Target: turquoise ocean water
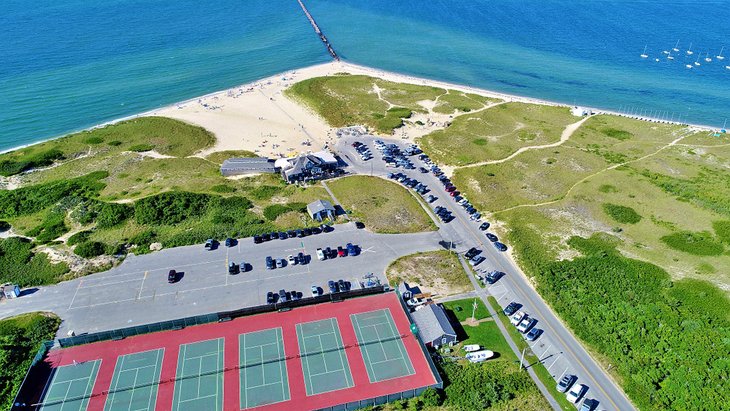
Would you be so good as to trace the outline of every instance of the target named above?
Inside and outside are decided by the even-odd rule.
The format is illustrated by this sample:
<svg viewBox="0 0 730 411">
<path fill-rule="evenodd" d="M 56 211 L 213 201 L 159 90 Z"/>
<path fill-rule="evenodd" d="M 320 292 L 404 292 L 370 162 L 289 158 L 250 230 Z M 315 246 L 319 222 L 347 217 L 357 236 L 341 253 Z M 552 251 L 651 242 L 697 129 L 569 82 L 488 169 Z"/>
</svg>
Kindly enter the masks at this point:
<svg viewBox="0 0 730 411">
<path fill-rule="evenodd" d="M 346 61 L 403 73 L 560 102 L 664 116 L 689 122 L 719 126 L 730 116 L 730 40 L 726 24 L 730 18 L 730 1 L 670 1 L 476 0 L 472 1 L 306 0 L 308 7 L 339 53 Z M 295 0 L 221 0 L 214 2 L 158 0 L 4 0 L 0 6 L 0 133 L 0 150 L 31 143 L 287 70 L 328 61 L 328 56 Z M 681 51 L 672 62 L 660 53 L 674 47 L 678 39 Z M 726 60 L 720 61 L 715 58 L 724 44 Z M 639 58 L 646 45 L 649 59 Z M 699 58 L 701 66 L 685 69 Z M 685 54 L 691 42 L 694 55 Z M 713 61 L 704 61 L 707 52 Z"/>
</svg>

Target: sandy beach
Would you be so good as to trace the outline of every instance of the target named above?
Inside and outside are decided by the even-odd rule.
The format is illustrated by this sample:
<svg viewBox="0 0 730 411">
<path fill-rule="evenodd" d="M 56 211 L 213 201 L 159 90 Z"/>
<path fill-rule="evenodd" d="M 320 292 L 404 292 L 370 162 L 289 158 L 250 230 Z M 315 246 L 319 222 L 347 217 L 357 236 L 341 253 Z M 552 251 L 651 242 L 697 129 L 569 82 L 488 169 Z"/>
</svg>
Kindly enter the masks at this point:
<svg viewBox="0 0 730 411">
<path fill-rule="evenodd" d="M 325 121 L 307 108 L 291 100 L 284 95 L 284 90 L 296 82 L 315 77 L 331 75 L 344 72 L 368 75 L 390 81 L 447 88 L 481 95 L 507 101 L 562 106 L 566 105 L 554 102 L 506 94 L 460 85 L 414 77 L 356 65 L 349 62 L 332 62 L 308 67 L 282 73 L 250 83 L 206 95 L 141 114 L 163 116 L 177 119 L 206 128 L 216 136 L 217 141 L 214 146 L 198 154 L 204 156 L 214 152 L 228 150 L 248 150 L 262 156 L 279 157 L 291 156 L 301 152 L 320 150 L 334 143 L 335 130 L 327 125 Z M 396 132 L 397 137 L 410 140 L 442 127 L 443 123 L 449 119 L 448 115 L 428 113 L 431 126 L 405 127 Z M 593 109 L 594 112 L 618 115 L 622 114 Z M 423 102 L 424 107 L 428 108 L 428 102 Z"/>
</svg>

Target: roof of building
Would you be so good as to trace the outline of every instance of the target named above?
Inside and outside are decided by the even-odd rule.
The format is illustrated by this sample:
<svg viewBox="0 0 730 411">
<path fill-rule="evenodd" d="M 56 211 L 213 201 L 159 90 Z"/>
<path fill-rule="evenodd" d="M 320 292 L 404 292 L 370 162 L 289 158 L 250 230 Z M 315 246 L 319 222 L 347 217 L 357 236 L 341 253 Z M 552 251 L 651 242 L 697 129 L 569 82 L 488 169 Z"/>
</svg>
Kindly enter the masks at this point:
<svg viewBox="0 0 730 411">
<path fill-rule="evenodd" d="M 326 150 L 325 150 L 317 152 L 311 154 L 316 157 L 317 157 L 323 161 L 325 163 L 330 164 L 334 164 L 338 163 L 338 162 L 334 155 L 330 152 Z"/>
<path fill-rule="evenodd" d="M 425 342 L 430 342 L 442 337 L 444 334 L 456 337 L 456 333 L 453 328 L 443 308 L 436 304 L 429 304 L 411 314 L 418 328 L 421 338 Z"/>
<path fill-rule="evenodd" d="M 329 201 L 325 200 L 317 200 L 307 205 L 307 209 L 310 215 L 314 215 L 323 211 L 330 211 L 334 213 L 335 209 Z"/>
<path fill-rule="evenodd" d="M 267 171 L 274 171 L 274 162 L 264 157 L 254 157 L 252 158 L 231 158 L 224 161 L 221 167 L 222 172 L 224 170 Z"/>
</svg>

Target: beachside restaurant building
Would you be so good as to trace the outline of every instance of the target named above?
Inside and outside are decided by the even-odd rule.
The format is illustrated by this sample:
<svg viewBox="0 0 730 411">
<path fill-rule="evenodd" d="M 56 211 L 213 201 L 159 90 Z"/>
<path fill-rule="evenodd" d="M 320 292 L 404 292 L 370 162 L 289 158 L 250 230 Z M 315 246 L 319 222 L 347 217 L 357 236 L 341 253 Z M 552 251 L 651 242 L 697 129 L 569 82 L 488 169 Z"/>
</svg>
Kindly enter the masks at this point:
<svg viewBox="0 0 730 411">
<path fill-rule="evenodd" d="M 314 153 L 308 154 L 302 154 L 296 157 L 288 159 L 280 159 L 276 161 L 276 167 L 281 169 L 282 176 L 287 183 L 292 183 L 314 181 L 334 177 L 342 174 L 342 170 L 338 167 L 339 163 L 335 156 L 326 150 Z"/>
</svg>

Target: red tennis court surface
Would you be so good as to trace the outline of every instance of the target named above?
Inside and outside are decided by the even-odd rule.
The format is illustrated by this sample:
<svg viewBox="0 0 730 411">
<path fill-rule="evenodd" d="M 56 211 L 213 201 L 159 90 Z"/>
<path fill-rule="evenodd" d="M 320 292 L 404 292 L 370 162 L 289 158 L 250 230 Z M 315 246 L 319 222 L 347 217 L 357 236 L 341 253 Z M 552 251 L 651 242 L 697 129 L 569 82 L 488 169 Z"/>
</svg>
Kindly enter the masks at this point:
<svg viewBox="0 0 730 411">
<path fill-rule="evenodd" d="M 62 375 L 61 370 L 81 369 L 77 365 L 99 361 L 96 376 L 88 376 L 94 383 L 88 403 L 75 399 L 79 406 L 68 404 L 70 409 L 106 410 L 127 409 L 188 410 L 207 404 L 204 408 L 230 410 L 253 409 L 268 410 L 321 409 L 431 386 L 438 383 L 417 340 L 411 332 L 409 322 L 395 292 L 302 307 L 285 312 L 275 312 L 238 318 L 228 322 L 207 324 L 178 330 L 146 334 L 115 341 L 107 341 L 50 351 L 46 361 Z M 140 369 L 152 367 L 148 374 L 155 380 L 155 361 L 161 362 L 158 385 L 151 390 L 149 378 L 141 385 L 135 386 Z M 131 390 L 129 407 L 124 406 L 125 396 L 118 394 L 115 400 L 106 400 L 122 378 Z M 402 364 L 402 370 L 380 378 L 374 374 L 390 369 L 385 361 L 396 361 Z M 374 333 L 365 335 L 366 326 L 352 319 L 371 320 Z M 373 337 L 378 329 L 387 330 L 389 325 L 392 334 L 378 340 Z M 138 359 L 139 365 L 118 364 L 120 358 Z M 67 409 L 61 404 L 49 404 L 42 409 Z M 139 408 L 140 401 L 150 405 Z"/>
</svg>

